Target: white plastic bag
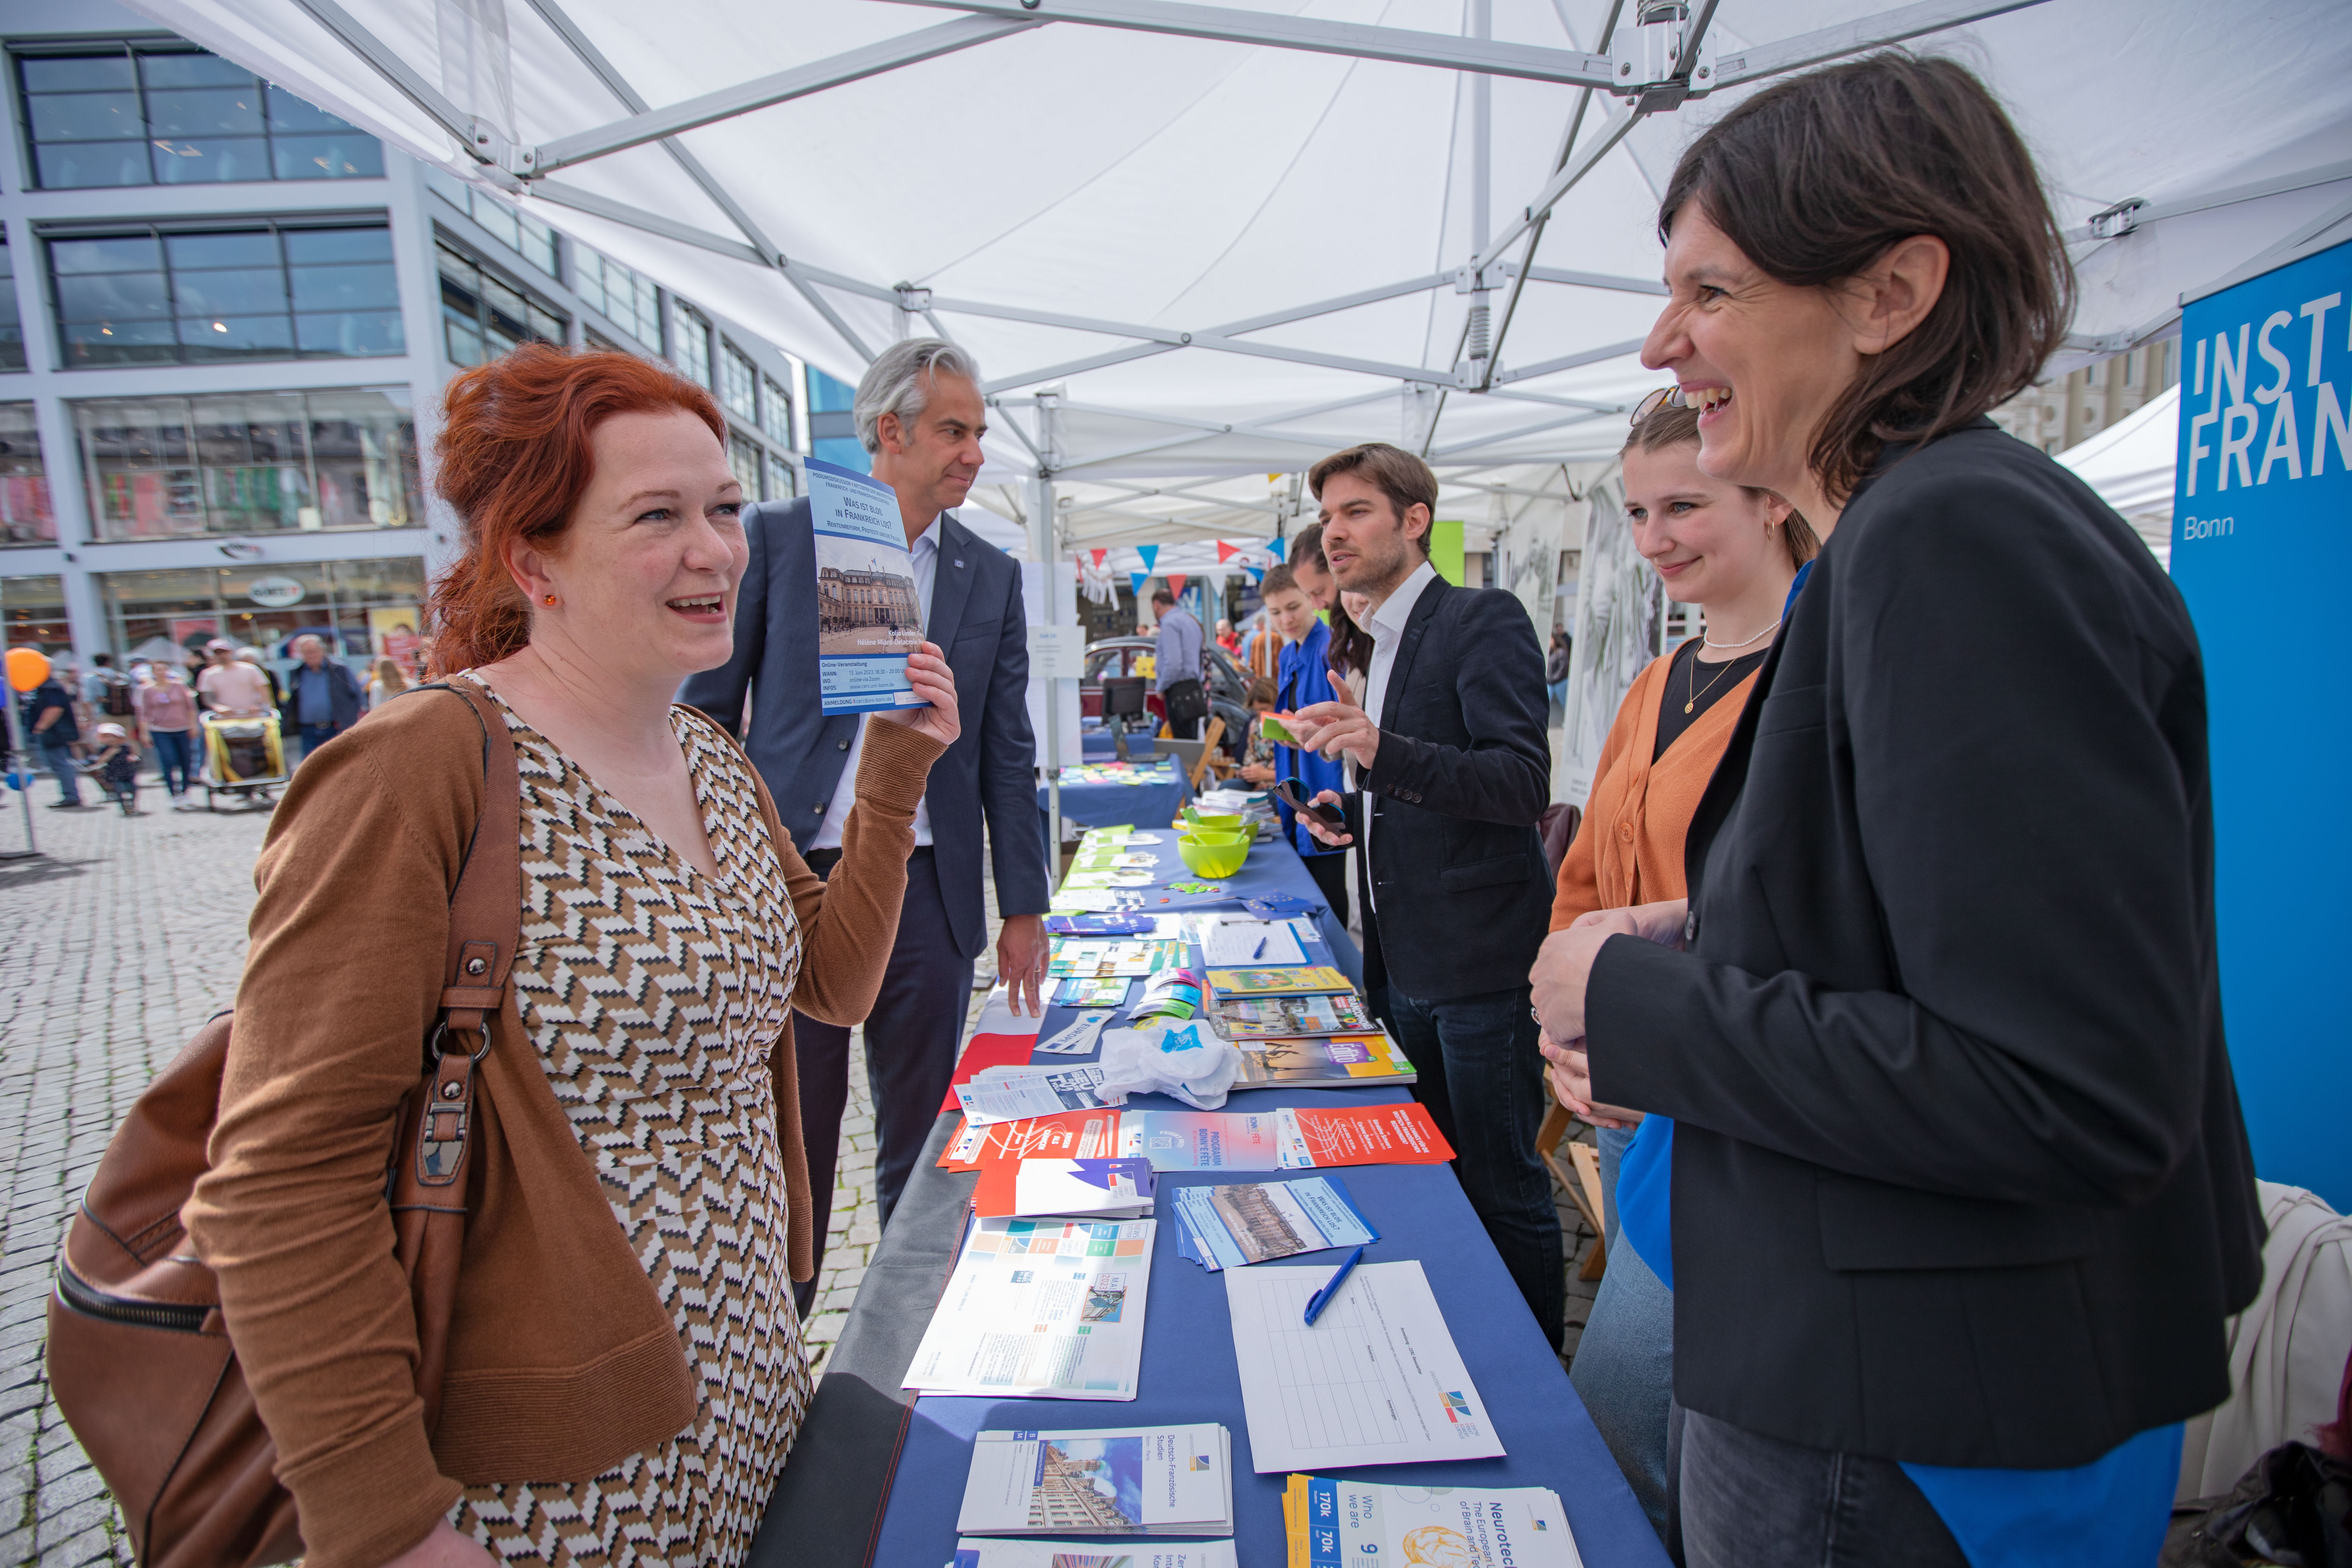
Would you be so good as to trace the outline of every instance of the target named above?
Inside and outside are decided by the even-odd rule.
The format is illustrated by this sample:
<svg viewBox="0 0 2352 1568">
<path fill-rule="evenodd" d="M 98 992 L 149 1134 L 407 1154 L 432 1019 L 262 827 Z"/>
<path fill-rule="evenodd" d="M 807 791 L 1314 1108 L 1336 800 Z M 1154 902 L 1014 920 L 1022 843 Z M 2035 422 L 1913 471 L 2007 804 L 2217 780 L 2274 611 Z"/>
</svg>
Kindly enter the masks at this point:
<svg viewBox="0 0 2352 1568">
<path fill-rule="evenodd" d="M 1099 1063 L 1105 1076 L 1097 1091 L 1108 1104 L 1123 1104 L 1128 1093 L 1165 1092 L 1199 1110 L 1221 1108 L 1242 1066 L 1238 1049 L 1195 1022 L 1152 1029 L 1107 1029 L 1102 1033 Z"/>
</svg>

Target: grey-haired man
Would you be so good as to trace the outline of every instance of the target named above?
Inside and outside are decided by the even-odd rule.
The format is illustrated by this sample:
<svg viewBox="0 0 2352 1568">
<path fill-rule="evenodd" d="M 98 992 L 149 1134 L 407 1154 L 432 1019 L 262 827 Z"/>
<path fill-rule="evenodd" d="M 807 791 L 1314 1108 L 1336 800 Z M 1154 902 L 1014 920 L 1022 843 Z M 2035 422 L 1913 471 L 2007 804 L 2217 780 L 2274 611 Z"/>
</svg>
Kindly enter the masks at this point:
<svg viewBox="0 0 2352 1568">
<path fill-rule="evenodd" d="M 1018 563 L 964 528 L 952 514 L 979 474 L 985 415 L 976 364 L 951 343 L 925 338 L 886 349 L 860 382 L 854 405 L 856 426 L 877 477 L 896 491 L 909 543 L 928 638 L 945 650 L 956 680 L 962 733 L 929 775 L 897 940 L 876 1006 L 863 1027 L 878 1135 L 876 1179 L 880 1216 L 887 1223 L 949 1089 L 977 957 L 987 942 L 980 853 L 985 819 L 1002 925 L 998 971 L 1030 1011 L 1037 1011 L 1048 953 L 1042 921 L 1050 892 L 1034 792 L 1034 746 L 1028 717 L 1025 616 Z M 853 796 L 864 726 L 860 715 L 822 715 L 818 701 L 815 564 L 809 504 L 802 500 L 751 508 L 746 518 L 751 554 L 739 600 L 732 659 L 686 682 L 681 698 L 740 731 L 748 687 L 752 710 L 746 742 L 797 846 L 819 874 L 830 875 Z M 810 1178 L 818 1205 L 829 1206 L 846 1093 L 848 1030 L 795 1015 L 795 1051 Z"/>
</svg>

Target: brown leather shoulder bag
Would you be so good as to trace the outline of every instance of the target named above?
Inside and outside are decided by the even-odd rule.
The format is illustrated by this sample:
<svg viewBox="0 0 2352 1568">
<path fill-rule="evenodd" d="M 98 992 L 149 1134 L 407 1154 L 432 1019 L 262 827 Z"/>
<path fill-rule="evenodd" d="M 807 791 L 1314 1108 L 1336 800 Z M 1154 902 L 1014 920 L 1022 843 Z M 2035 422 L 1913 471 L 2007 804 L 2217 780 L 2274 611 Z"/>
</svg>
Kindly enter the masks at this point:
<svg viewBox="0 0 2352 1568">
<path fill-rule="evenodd" d="M 276 1452 L 244 1379 L 225 1322 L 215 1274 L 189 1251 L 179 1214 L 206 1166 L 234 1020 L 226 1012 L 208 1020 L 142 1095 L 109 1144 L 68 1227 L 47 1312 L 47 1374 L 58 1406 L 120 1505 L 140 1562 L 151 1568 L 249 1568 L 290 1561 L 303 1551 L 294 1500 L 275 1477 Z M 424 1044 L 422 1081 L 407 1097 L 385 1180 L 400 1260 L 409 1277 L 421 1350 L 415 1373 L 429 1430 L 436 1419 L 464 1232 L 478 1089 L 475 1068 L 489 1047 L 488 1018 L 502 1008 L 520 923 L 520 787 L 511 740 L 500 713 L 471 686 L 438 685 L 467 701 L 483 731 L 484 805 L 451 903 L 446 964 L 436 1025 Z"/>
</svg>

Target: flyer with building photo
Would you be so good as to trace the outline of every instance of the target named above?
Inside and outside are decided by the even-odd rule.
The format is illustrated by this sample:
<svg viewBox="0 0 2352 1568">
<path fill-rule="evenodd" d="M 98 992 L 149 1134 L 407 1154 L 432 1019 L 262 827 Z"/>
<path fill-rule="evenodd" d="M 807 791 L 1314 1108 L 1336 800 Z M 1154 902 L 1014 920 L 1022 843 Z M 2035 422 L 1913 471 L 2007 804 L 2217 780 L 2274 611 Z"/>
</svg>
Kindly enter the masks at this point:
<svg viewBox="0 0 2352 1568">
<path fill-rule="evenodd" d="M 912 690 L 905 665 L 923 638 L 923 616 L 912 560 L 895 492 L 887 486 L 854 470 L 811 458 L 806 463 L 814 531 L 821 712 L 829 714 L 927 706 Z"/>
</svg>

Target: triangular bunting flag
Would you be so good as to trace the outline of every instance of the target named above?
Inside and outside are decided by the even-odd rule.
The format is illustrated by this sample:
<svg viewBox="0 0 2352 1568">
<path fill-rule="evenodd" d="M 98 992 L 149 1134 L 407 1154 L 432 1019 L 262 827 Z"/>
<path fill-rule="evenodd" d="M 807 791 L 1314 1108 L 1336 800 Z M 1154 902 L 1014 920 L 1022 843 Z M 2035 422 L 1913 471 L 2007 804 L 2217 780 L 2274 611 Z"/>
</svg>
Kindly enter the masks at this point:
<svg viewBox="0 0 2352 1568">
<path fill-rule="evenodd" d="M 1261 583 L 1265 575 L 1265 570 L 1252 565 L 1244 568 L 1251 583 L 1255 584 Z"/>
<path fill-rule="evenodd" d="M 1150 580 L 1150 574 L 1145 572 L 1129 573 L 1132 595 L 1139 601 L 1143 596 L 1142 593 L 1145 584 Z"/>
<path fill-rule="evenodd" d="M 1217 558 L 1220 563 L 1229 560 L 1234 555 L 1240 552 L 1238 547 L 1219 540 L 1216 543 Z"/>
<path fill-rule="evenodd" d="M 1186 574 L 1169 574 L 1167 580 L 1171 592 L 1181 596 L 1188 578 Z"/>
<path fill-rule="evenodd" d="M 1269 540 L 1265 547 L 1276 562 L 1286 561 L 1286 540 L 1279 538 Z"/>
<path fill-rule="evenodd" d="M 1096 548 L 1091 552 L 1091 558 L 1095 565 L 1099 568 L 1105 564 L 1108 551 L 1105 548 Z"/>
<path fill-rule="evenodd" d="M 1141 560 L 1145 575 L 1150 575 L 1154 569 L 1160 546 L 1155 545 L 1137 546 L 1139 555 Z"/>
</svg>

